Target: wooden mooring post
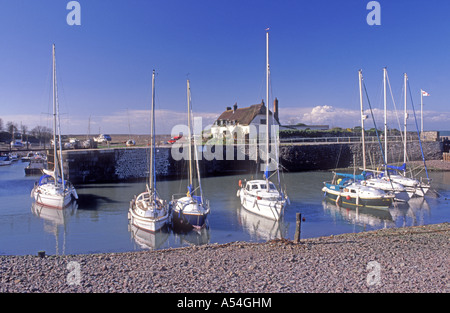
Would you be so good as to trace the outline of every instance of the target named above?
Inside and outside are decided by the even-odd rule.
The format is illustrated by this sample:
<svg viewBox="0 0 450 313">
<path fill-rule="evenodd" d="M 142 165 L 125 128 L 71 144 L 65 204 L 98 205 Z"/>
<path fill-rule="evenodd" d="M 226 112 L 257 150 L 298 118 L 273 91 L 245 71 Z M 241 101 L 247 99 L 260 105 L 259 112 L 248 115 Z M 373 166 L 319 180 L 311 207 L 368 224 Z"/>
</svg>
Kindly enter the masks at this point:
<svg viewBox="0 0 450 313">
<path fill-rule="evenodd" d="M 300 242 L 301 230 L 301 213 L 296 213 L 296 228 L 294 238 L 294 243 L 298 243 Z"/>
</svg>

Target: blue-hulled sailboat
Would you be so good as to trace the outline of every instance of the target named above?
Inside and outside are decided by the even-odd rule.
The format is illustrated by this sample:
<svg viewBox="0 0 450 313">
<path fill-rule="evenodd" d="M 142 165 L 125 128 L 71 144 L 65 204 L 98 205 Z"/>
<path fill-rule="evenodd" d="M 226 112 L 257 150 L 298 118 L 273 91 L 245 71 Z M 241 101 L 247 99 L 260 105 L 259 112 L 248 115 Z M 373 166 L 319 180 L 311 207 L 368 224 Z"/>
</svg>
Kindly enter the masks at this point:
<svg viewBox="0 0 450 313">
<path fill-rule="evenodd" d="M 185 194 L 173 194 L 170 206 L 172 213 L 172 221 L 174 228 L 183 229 L 190 229 L 194 228 L 199 229 L 205 227 L 207 223 L 207 217 L 210 211 L 209 201 L 204 197 L 201 184 L 201 180 L 198 162 L 197 152 L 194 139 L 194 147 L 195 167 L 197 175 L 197 185 L 194 187 L 194 163 L 192 160 L 192 140 L 191 117 L 192 110 L 191 109 L 190 82 L 191 81 L 187 80 L 187 91 L 188 113 L 188 159 L 189 167 L 187 193 Z"/>
</svg>

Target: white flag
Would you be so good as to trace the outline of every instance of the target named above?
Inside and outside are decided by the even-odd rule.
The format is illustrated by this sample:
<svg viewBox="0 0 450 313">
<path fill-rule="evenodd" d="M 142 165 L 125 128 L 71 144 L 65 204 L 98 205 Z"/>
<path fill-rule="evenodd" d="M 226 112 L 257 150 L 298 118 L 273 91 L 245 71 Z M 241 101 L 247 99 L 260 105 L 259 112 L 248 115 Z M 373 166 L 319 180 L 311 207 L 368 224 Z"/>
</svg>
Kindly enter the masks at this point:
<svg viewBox="0 0 450 313">
<path fill-rule="evenodd" d="M 423 90 L 421 90 L 422 96 L 430 96 L 430 94 Z"/>
</svg>

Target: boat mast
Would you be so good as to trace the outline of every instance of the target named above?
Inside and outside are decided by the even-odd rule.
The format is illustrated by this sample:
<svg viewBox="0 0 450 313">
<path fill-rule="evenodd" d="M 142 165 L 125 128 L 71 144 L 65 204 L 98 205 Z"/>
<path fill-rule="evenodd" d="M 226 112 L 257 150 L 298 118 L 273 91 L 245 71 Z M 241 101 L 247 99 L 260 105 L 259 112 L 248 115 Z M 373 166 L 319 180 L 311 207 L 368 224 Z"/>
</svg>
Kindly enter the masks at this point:
<svg viewBox="0 0 450 313">
<path fill-rule="evenodd" d="M 57 120 L 56 113 L 57 115 L 56 106 L 56 71 L 55 48 L 55 44 L 53 44 L 52 47 L 52 65 L 53 69 L 52 74 L 53 96 L 52 103 L 53 101 L 53 147 L 54 161 L 53 159 L 54 166 L 53 173 L 54 171 L 55 186 L 58 186 L 58 175 L 57 148 L 56 132 L 57 128 Z"/>
<path fill-rule="evenodd" d="M 362 74 L 362 70 L 359 70 L 359 86 L 360 100 L 361 118 L 362 138 L 362 144 L 363 164 L 363 170 L 366 170 L 366 166 L 365 147 L 365 141 L 364 124 L 364 120 L 365 118 L 363 108 L 363 104 L 362 85 L 362 78 L 363 80 Z"/>
<path fill-rule="evenodd" d="M 384 127 L 385 153 L 385 159 L 384 161 L 387 166 L 388 159 L 387 161 L 387 158 L 388 149 L 387 140 L 387 104 L 386 95 L 387 97 L 386 90 L 386 81 L 387 69 L 385 66 L 383 69 L 383 76 L 384 96 Z"/>
<path fill-rule="evenodd" d="M 192 153 L 191 148 L 192 150 L 191 143 L 192 145 L 191 138 L 191 117 L 190 98 L 190 82 L 188 78 L 187 83 L 187 92 L 188 112 L 188 139 L 189 167 L 189 185 L 193 186 L 192 185 L 192 159 Z"/>
<path fill-rule="evenodd" d="M 55 183 L 56 187 L 58 185 L 58 181 L 56 177 L 57 167 L 57 152 L 56 131 L 56 82 L 56 78 L 55 57 L 55 46 L 53 43 L 52 48 L 52 69 L 53 67 L 52 75 L 53 97 L 52 96 L 53 108 L 53 152 L 54 158 L 53 162 L 54 164 L 54 168 L 53 170 L 55 174 Z"/>
<path fill-rule="evenodd" d="M 407 120 L 408 116 L 407 111 L 407 75 L 408 74 L 404 73 L 404 163 L 406 163 L 407 155 L 406 149 L 407 147 Z"/>
<path fill-rule="evenodd" d="M 154 109 L 155 97 L 155 70 L 153 70 L 152 77 L 152 92 L 151 113 L 151 136 L 150 141 L 151 139 L 150 146 L 151 146 L 150 151 L 150 167 L 149 186 L 149 190 L 151 199 L 153 199 L 154 191 L 154 174 L 155 176 L 154 169 L 154 149 L 155 141 L 154 136 L 155 136 L 154 132 L 155 116 L 154 112 L 155 108 Z"/>
<path fill-rule="evenodd" d="M 269 191 L 269 179 L 268 175 L 269 161 L 269 104 L 269 51 L 269 28 L 267 28 L 266 31 L 266 168 L 265 172 L 267 173 L 266 178 L 266 190 Z"/>
<path fill-rule="evenodd" d="M 63 189 L 65 188 L 65 180 L 63 167 L 62 148 L 61 132 L 60 123 L 59 105 L 57 89 L 57 85 L 56 74 L 55 76 L 55 87 L 56 93 L 55 91 L 56 109 L 56 114 L 58 131 L 59 161 L 60 163 L 59 172 L 61 176 Z M 55 67 L 55 75 L 56 73 L 56 66 Z M 56 61 L 55 64 L 56 65 Z"/>
<path fill-rule="evenodd" d="M 423 91 L 421 88 L 420 92 L 421 98 L 421 131 L 420 136 L 423 140 L 424 139 L 423 132 Z"/>
</svg>

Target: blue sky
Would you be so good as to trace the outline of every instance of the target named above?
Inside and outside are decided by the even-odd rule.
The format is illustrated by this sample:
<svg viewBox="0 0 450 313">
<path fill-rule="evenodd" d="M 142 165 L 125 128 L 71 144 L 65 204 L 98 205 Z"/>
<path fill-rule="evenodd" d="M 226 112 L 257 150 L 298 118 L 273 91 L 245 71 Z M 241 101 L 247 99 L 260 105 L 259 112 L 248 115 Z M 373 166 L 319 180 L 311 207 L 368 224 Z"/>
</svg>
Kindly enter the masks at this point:
<svg viewBox="0 0 450 313">
<path fill-rule="evenodd" d="M 416 112 L 420 111 L 420 88 L 432 94 L 424 99 L 425 130 L 448 130 L 450 121 L 450 91 L 448 87 L 450 68 L 450 2 L 437 0 L 379 1 L 381 9 L 381 25 L 369 26 L 365 20 L 370 11 L 366 9 L 367 0 L 307 1 L 293 0 L 154 0 L 79 0 L 81 7 L 81 25 L 69 26 L 66 21 L 68 0 L 0 0 L 0 116 L 4 124 L 8 121 L 25 124 L 30 129 L 37 125 L 49 126 L 48 117 L 51 107 L 51 44 L 56 43 L 59 98 L 64 133 L 86 133 L 91 116 L 91 133 L 148 133 L 152 70 L 156 69 L 157 132 L 169 133 L 174 125 L 184 123 L 186 116 L 186 78 L 191 81 L 194 114 L 203 117 L 204 126 L 212 122 L 227 107 L 237 102 L 240 108 L 258 103 L 265 97 L 265 28 L 270 27 L 271 98 L 279 98 L 281 123 L 326 124 L 341 127 L 352 127 L 359 124 L 358 69 L 362 69 L 372 106 L 379 118 L 376 125 L 382 127 L 382 68 L 387 66 L 396 108 L 403 108 L 402 88 L 404 72 L 408 74 Z M 393 117 L 394 104 L 389 100 L 390 127 L 399 128 Z M 410 118 L 408 128 L 414 127 L 414 121 Z"/>
</svg>

